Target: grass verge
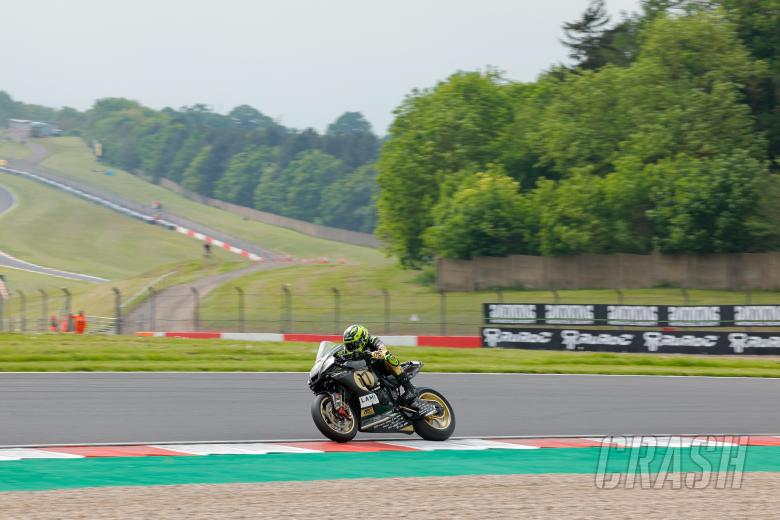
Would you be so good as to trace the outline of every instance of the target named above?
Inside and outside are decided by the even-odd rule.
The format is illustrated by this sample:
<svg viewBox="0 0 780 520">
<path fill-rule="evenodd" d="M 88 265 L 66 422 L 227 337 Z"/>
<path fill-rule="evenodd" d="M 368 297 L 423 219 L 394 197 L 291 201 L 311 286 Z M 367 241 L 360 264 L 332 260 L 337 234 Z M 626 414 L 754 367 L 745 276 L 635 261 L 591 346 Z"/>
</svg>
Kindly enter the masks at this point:
<svg viewBox="0 0 780 520">
<path fill-rule="evenodd" d="M 312 365 L 317 346 L 312 343 L 262 343 L 208 340 L 93 336 L 0 334 L 0 371 L 308 371 Z M 682 375 L 718 376 L 780 377 L 780 360 L 773 358 L 741 358 L 700 356 L 539 351 L 504 349 L 465 349 L 397 347 L 393 349 L 402 360 L 419 359 L 426 364 L 425 370 L 435 372 L 490 372 L 513 373 Z"/>
<path fill-rule="evenodd" d="M 250 220 L 245 220 L 239 215 L 192 201 L 176 193 L 146 181 L 139 177 L 96 161 L 94 157 L 82 140 L 74 137 L 61 137 L 35 140 L 53 153 L 41 165 L 66 177 L 113 192 L 122 197 L 140 204 L 150 205 L 154 200 L 161 201 L 165 210 L 269 249 L 298 257 L 329 257 L 333 259 L 345 258 L 354 263 L 371 264 L 391 263 L 381 252 L 374 249 L 311 237 L 298 232 Z M 114 175 L 104 174 L 109 168 Z"/>
<path fill-rule="evenodd" d="M 196 259 L 202 256 L 202 247 L 198 242 L 177 233 L 131 219 L 59 191 L 16 176 L 0 173 L 0 184 L 11 189 L 18 197 L 18 206 L 0 216 L 0 249 L 21 259 L 44 266 L 113 279 L 132 277 L 164 264 Z M 236 256 L 217 249 L 213 257 L 222 260 L 237 260 Z"/>
</svg>

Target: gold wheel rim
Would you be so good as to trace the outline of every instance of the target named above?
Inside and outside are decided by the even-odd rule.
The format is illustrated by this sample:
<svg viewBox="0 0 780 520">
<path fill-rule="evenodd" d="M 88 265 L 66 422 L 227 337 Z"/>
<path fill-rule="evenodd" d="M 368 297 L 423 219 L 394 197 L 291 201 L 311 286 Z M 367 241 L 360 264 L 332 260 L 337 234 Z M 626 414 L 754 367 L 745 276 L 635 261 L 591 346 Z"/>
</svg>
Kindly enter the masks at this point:
<svg viewBox="0 0 780 520">
<path fill-rule="evenodd" d="M 346 407 L 350 417 L 348 420 L 336 414 L 331 397 L 326 397 L 321 401 L 320 410 L 321 416 L 331 429 L 337 433 L 348 434 L 352 432 L 355 426 L 355 420 L 350 408 Z"/>
<path fill-rule="evenodd" d="M 421 399 L 439 405 L 442 411 L 441 413 L 425 417 L 425 420 L 430 426 L 439 430 L 443 430 L 449 427 L 452 421 L 452 417 L 449 406 L 447 404 L 442 398 L 437 395 L 430 392 L 424 392 L 418 397 Z"/>
</svg>

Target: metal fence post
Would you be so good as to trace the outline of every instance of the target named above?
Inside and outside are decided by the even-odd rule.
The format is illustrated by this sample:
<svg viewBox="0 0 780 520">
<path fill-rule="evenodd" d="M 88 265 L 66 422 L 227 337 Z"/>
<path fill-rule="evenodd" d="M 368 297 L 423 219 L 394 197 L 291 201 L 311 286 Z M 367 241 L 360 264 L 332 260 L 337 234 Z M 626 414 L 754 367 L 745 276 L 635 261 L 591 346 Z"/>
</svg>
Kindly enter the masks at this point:
<svg viewBox="0 0 780 520">
<path fill-rule="evenodd" d="M 20 290 L 16 290 L 20 298 L 20 328 L 21 332 L 26 332 L 26 328 L 27 320 L 26 312 L 27 308 L 26 303 L 26 296 L 24 292 Z"/>
<path fill-rule="evenodd" d="M 283 292 L 284 301 L 284 305 L 282 306 L 280 320 L 280 328 L 282 333 L 288 332 L 292 332 L 292 295 L 288 284 L 283 284 L 281 288 Z"/>
<path fill-rule="evenodd" d="M 501 288 L 496 288 L 495 290 L 497 298 L 497 302 L 499 303 L 503 303 L 504 301 L 503 296 L 503 292 Z"/>
<path fill-rule="evenodd" d="M 332 287 L 331 290 L 334 296 L 334 334 L 339 334 L 340 330 L 339 323 L 340 325 L 340 292 L 338 288 Z"/>
<path fill-rule="evenodd" d="M 190 287 L 193 297 L 194 304 L 193 313 L 193 323 L 195 331 L 199 331 L 200 327 L 199 307 L 200 303 L 199 292 L 195 287 Z"/>
<path fill-rule="evenodd" d="M 65 296 L 65 307 L 67 326 L 67 332 L 73 332 L 73 322 L 71 304 L 71 295 L 70 291 L 66 288 L 61 289 Z"/>
<path fill-rule="evenodd" d="M 752 303 L 752 293 L 751 289 L 747 288 L 745 292 L 746 292 L 746 305 L 751 305 Z"/>
<path fill-rule="evenodd" d="M 618 299 L 619 304 L 622 305 L 624 302 L 624 296 L 623 291 L 619 288 L 614 288 L 615 292 L 617 293 Z"/>
<path fill-rule="evenodd" d="M 112 290 L 114 294 L 114 317 L 115 315 L 114 331 L 116 335 L 120 335 L 122 332 L 122 321 L 121 298 L 121 293 L 119 289 L 113 286 Z"/>
<path fill-rule="evenodd" d="M 41 296 L 41 327 L 40 325 L 41 332 L 45 332 L 47 329 L 46 323 L 47 324 L 49 318 L 48 313 L 48 294 L 42 289 L 37 289 Z"/>
<path fill-rule="evenodd" d="M 446 293 L 444 290 L 440 290 L 440 336 L 446 336 Z"/>
<path fill-rule="evenodd" d="M 689 294 L 687 288 L 683 287 L 680 288 L 684 299 L 684 304 L 687 305 L 690 303 L 690 299 Z"/>
<path fill-rule="evenodd" d="M 244 292 L 241 287 L 234 287 L 238 295 L 238 314 L 239 328 L 239 332 L 245 332 L 245 319 Z"/>
<path fill-rule="evenodd" d="M 149 326 L 149 331 L 155 332 L 156 328 L 156 290 L 152 287 L 148 287 L 149 297 L 149 318 L 148 322 Z"/>
<path fill-rule="evenodd" d="M 553 294 L 554 298 L 554 303 L 556 304 L 560 303 L 560 297 L 558 292 L 557 289 L 553 288 L 550 289 Z"/>
<path fill-rule="evenodd" d="M 391 309 L 390 304 L 391 304 L 389 291 L 384 288 L 381 291 L 383 296 L 384 306 L 384 332 L 386 335 L 390 334 L 390 313 Z"/>
</svg>

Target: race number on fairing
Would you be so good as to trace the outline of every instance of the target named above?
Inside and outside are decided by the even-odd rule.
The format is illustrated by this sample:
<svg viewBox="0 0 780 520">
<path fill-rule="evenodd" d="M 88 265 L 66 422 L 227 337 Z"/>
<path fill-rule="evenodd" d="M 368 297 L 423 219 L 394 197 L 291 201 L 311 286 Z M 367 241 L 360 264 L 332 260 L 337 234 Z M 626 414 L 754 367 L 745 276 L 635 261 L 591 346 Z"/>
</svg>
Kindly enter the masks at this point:
<svg viewBox="0 0 780 520">
<path fill-rule="evenodd" d="M 378 397 L 375 393 L 371 393 L 360 397 L 359 398 L 361 408 L 365 408 L 370 406 L 374 404 L 380 404 Z"/>
</svg>

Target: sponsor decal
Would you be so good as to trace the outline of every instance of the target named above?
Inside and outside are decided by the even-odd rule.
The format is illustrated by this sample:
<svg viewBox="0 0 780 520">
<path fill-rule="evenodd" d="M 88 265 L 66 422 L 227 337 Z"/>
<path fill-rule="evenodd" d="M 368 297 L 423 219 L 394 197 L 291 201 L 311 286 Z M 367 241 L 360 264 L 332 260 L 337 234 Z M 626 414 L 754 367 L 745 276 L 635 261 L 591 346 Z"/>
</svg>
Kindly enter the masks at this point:
<svg viewBox="0 0 780 520">
<path fill-rule="evenodd" d="M 501 343 L 516 343 L 539 344 L 545 344 L 550 342 L 555 334 L 551 331 L 544 331 L 540 332 L 528 331 L 520 331 L 516 333 L 496 328 L 484 328 L 482 332 L 484 345 L 491 347 L 497 347 Z"/>
<path fill-rule="evenodd" d="M 716 327 L 721 325 L 720 318 L 720 306 L 668 306 L 668 322 L 669 326 L 685 326 L 708 327 Z"/>
<path fill-rule="evenodd" d="M 757 348 L 761 349 L 774 348 L 780 350 L 780 335 L 773 336 L 743 333 L 728 333 L 729 347 L 737 354 L 744 352 L 745 348 Z"/>
<path fill-rule="evenodd" d="M 658 310 L 658 306 L 638 306 L 616 305 L 608 305 L 606 322 L 608 325 L 623 326 L 644 326 L 649 327 L 654 326 L 658 326 L 659 321 Z"/>
<path fill-rule="evenodd" d="M 555 304 L 553 305 L 545 305 L 545 323 L 552 324 L 586 325 L 595 323 L 595 305 L 569 305 Z"/>
<path fill-rule="evenodd" d="M 487 304 L 487 317 L 488 323 L 525 324 L 531 324 L 536 323 L 537 315 L 537 304 Z"/>
<path fill-rule="evenodd" d="M 561 339 L 567 350 L 575 350 L 580 345 L 617 345 L 628 346 L 632 344 L 635 334 L 627 333 L 620 334 L 605 332 L 598 333 L 596 332 L 571 330 L 561 330 Z"/>
<path fill-rule="evenodd" d="M 375 414 L 375 411 L 372 405 L 368 407 L 361 410 L 361 416 L 362 418 L 370 416 Z"/>
<path fill-rule="evenodd" d="M 599 325 L 637 327 L 723 327 L 746 326 L 780 326 L 780 305 L 732 305 L 710 306 L 686 305 L 681 306 L 649 305 L 616 305 L 596 304 L 590 305 L 505 303 L 487 303 L 482 305 L 485 325 L 542 325 L 546 324 L 570 326 L 585 325 Z"/>
<path fill-rule="evenodd" d="M 375 393 L 369 393 L 371 394 L 364 395 L 359 397 L 359 400 L 361 408 L 367 408 L 375 404 L 379 404 L 379 399 Z"/>
<path fill-rule="evenodd" d="M 746 306 L 734 306 L 734 313 L 735 325 L 742 326 L 776 326 L 780 325 L 780 306 L 773 305 L 759 306 Z"/>
<path fill-rule="evenodd" d="M 709 335 L 697 336 L 693 334 L 677 335 L 667 334 L 659 332 L 645 332 L 642 336 L 644 344 L 649 352 L 654 352 L 658 351 L 660 347 L 679 346 L 692 347 L 713 347 L 717 345 L 718 335 Z"/>
<path fill-rule="evenodd" d="M 650 331 L 583 330 L 571 328 L 559 329 L 532 328 L 532 329 L 486 327 L 482 329 L 483 346 L 487 347 L 559 350 L 576 350 L 618 352 L 645 352 L 723 354 L 765 354 L 780 355 L 780 333 L 696 331 L 682 331 L 672 332 Z"/>
</svg>

